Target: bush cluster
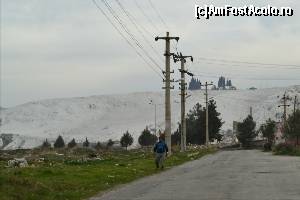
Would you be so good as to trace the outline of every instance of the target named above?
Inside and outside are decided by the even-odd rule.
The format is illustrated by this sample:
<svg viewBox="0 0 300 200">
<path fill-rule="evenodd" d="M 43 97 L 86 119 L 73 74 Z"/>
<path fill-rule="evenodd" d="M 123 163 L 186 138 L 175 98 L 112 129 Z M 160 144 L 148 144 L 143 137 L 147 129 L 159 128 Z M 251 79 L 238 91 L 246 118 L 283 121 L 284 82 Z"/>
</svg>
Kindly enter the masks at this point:
<svg viewBox="0 0 300 200">
<path fill-rule="evenodd" d="M 287 155 L 300 156 L 300 148 L 295 146 L 291 144 L 283 143 L 276 145 L 274 149 L 275 154 L 280 155 Z"/>
</svg>

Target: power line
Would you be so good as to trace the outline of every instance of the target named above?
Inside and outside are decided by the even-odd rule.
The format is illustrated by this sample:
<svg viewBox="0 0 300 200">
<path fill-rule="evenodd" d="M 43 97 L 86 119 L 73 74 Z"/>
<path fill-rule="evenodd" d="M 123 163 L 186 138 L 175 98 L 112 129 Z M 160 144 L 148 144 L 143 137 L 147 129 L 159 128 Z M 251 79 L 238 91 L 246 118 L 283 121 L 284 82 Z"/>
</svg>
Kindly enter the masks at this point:
<svg viewBox="0 0 300 200">
<path fill-rule="evenodd" d="M 155 66 L 161 70 L 163 69 L 157 64 L 157 63 L 149 54 L 139 42 L 135 37 L 130 31 L 127 27 L 126 25 L 120 18 L 114 10 L 106 0 L 102 0 L 102 1 L 112 15 L 121 26 L 121 27 L 129 36 L 134 42 L 143 52 L 149 60 L 151 60 L 152 64 L 153 62 Z"/>
<path fill-rule="evenodd" d="M 275 67 L 273 66 L 284 67 L 293 67 L 300 68 L 300 65 L 290 64 L 280 64 L 268 63 L 252 62 L 241 61 L 231 60 L 220 59 L 210 58 L 200 57 L 196 57 L 203 60 L 216 61 L 216 62 L 233 63 L 246 64 L 255 65 L 260 65 L 271 66 Z"/>
<path fill-rule="evenodd" d="M 138 24 L 141 28 L 141 30 L 142 28 L 144 32 L 148 34 L 149 37 L 154 38 L 155 36 L 155 34 L 153 34 L 148 30 L 144 27 L 142 23 L 138 23 L 138 20 L 137 22 L 136 17 L 133 17 L 135 16 L 130 13 L 131 12 L 126 11 L 128 15 L 132 20 L 136 22 L 136 24 Z"/>
<path fill-rule="evenodd" d="M 158 57 L 161 61 L 164 61 L 158 51 L 153 47 L 151 43 L 140 29 L 137 23 L 136 22 L 135 18 L 132 16 L 130 14 L 119 0 L 115 0 L 121 9 L 125 14 L 127 17 L 135 27 L 137 31 L 141 34 L 146 43 L 150 46 L 153 51 Z"/>
<path fill-rule="evenodd" d="M 300 68 L 294 67 L 288 67 L 282 68 L 278 66 L 269 67 L 265 66 L 257 66 L 253 65 L 253 66 L 246 65 L 230 64 L 227 63 L 223 64 L 225 63 L 220 63 L 217 61 L 218 62 L 210 61 L 211 62 L 205 61 L 197 61 L 197 63 L 201 63 L 211 65 L 225 66 L 234 67 L 243 67 L 239 69 L 244 70 L 245 66 L 247 68 L 264 69 L 268 69 L 266 70 L 277 68 L 277 69 L 292 70 L 299 70 Z"/>
<path fill-rule="evenodd" d="M 138 9 L 147 20 L 158 33 L 159 31 L 159 30 L 148 15 L 145 13 L 143 9 L 137 1 L 138 0 L 134 0 L 134 2 L 136 6 Z"/>
<path fill-rule="evenodd" d="M 92 0 L 95 5 L 97 8 L 105 17 L 118 33 L 119 33 L 129 46 L 131 46 L 138 55 L 158 76 L 162 78 L 164 77 L 158 72 L 153 67 L 143 56 L 136 48 L 126 37 L 118 28 L 109 17 L 104 11 L 98 4 L 96 1 L 97 0 Z"/>
<path fill-rule="evenodd" d="M 278 66 L 269 67 L 265 66 L 258 66 L 252 65 L 254 66 L 250 65 L 252 66 L 246 65 L 231 64 L 225 63 L 225 64 L 219 61 L 203 61 L 199 60 L 201 61 L 197 61 L 197 63 L 201 63 L 211 65 L 227 66 L 234 67 L 240 67 L 244 68 L 246 67 L 250 68 L 263 69 L 273 69 L 275 68 L 287 70 L 299 70 L 300 68 L 294 67 L 288 67 L 282 68 Z"/>
<path fill-rule="evenodd" d="M 300 78 L 265 78 L 249 77 L 245 77 L 233 75 L 226 75 L 224 76 L 229 76 L 227 77 L 243 80 L 254 80 L 271 81 L 293 81 L 300 80 Z M 195 77 L 204 77 L 219 78 L 220 76 L 215 75 L 206 73 L 193 73 Z"/>
<path fill-rule="evenodd" d="M 151 7 L 157 15 L 160 20 L 167 30 L 168 29 L 169 29 L 167 25 L 162 17 L 156 8 L 151 0 L 148 0 L 149 3 Z"/>
<path fill-rule="evenodd" d="M 143 10 L 143 9 L 140 5 L 136 0 L 134 0 L 134 2 L 136 6 L 140 11 L 142 14 L 153 27 L 155 30 L 159 32 L 159 30 L 156 25 L 155 25 L 151 19 Z M 160 14 L 155 6 L 151 0 L 148 0 L 149 3 L 151 8 L 152 8 L 162 23 L 165 27 L 166 29 L 170 29 L 169 28 L 165 21 Z M 174 52 L 178 52 L 177 47 L 178 43 L 177 41 L 176 48 L 172 43 L 171 45 L 174 51 Z M 160 35 L 159 33 L 158 36 Z"/>
</svg>

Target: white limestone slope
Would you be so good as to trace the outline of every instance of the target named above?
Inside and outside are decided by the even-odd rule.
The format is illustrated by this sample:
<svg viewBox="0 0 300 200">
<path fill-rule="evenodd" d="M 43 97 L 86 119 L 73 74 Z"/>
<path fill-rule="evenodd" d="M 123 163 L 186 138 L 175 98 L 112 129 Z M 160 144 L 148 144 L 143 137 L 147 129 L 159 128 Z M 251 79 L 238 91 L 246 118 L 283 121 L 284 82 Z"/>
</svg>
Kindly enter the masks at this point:
<svg viewBox="0 0 300 200">
<path fill-rule="evenodd" d="M 164 100 L 164 92 L 144 92 L 119 95 L 106 95 L 86 97 L 59 99 L 51 99 L 27 103 L 14 107 L 1 110 L 1 134 L 14 134 L 13 138 L 10 144 L 6 145 L 4 149 L 25 148 L 31 148 L 40 145 L 47 138 L 53 141 L 60 133 L 68 141 L 73 138 L 82 141 L 87 137 L 91 141 L 105 141 L 109 139 L 117 140 L 127 130 L 134 135 L 136 140 L 140 133 L 146 126 L 154 129 L 154 106 L 148 104 L 151 98 L 156 104 L 163 104 Z M 300 99 L 300 86 L 293 86 L 286 88 L 281 88 L 261 89 L 253 91 L 247 90 L 225 91 L 209 91 L 210 96 L 214 97 L 217 103 L 218 109 L 225 123 L 222 128 L 224 130 L 231 129 L 233 120 L 242 120 L 249 112 L 250 106 L 253 106 L 253 115 L 258 124 L 270 117 L 274 119 L 282 110 L 277 107 L 279 100 L 277 97 L 283 95 L 285 91 L 291 96 L 297 95 Z M 180 102 L 180 97 L 175 90 L 172 94 L 172 127 L 174 131 L 177 127 L 177 123 L 180 118 L 180 104 L 175 102 Z M 204 91 L 191 91 L 192 96 L 187 99 L 187 110 L 191 109 L 197 102 L 204 103 Z M 157 116 L 158 128 L 164 130 L 164 105 L 157 105 Z"/>
</svg>

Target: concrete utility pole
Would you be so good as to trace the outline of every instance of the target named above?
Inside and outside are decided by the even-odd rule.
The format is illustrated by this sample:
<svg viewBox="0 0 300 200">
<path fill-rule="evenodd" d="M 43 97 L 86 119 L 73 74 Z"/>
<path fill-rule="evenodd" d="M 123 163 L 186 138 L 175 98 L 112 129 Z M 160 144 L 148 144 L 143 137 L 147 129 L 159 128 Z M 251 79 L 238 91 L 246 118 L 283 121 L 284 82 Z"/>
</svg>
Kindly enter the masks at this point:
<svg viewBox="0 0 300 200">
<path fill-rule="evenodd" d="M 155 129 L 154 130 L 156 136 L 157 130 L 157 118 L 156 120 L 157 116 L 157 104 L 155 104 L 151 99 L 149 103 L 150 105 L 154 105 L 155 110 L 154 113 L 154 119 Z"/>
<path fill-rule="evenodd" d="M 287 104 L 287 100 L 291 100 L 290 99 L 286 94 L 286 91 L 281 99 L 283 102 L 283 104 L 282 105 L 278 105 L 278 107 L 283 107 L 284 108 L 284 112 L 283 116 L 284 124 L 286 124 L 287 116 L 287 109 L 285 109 L 291 105 L 289 105 Z"/>
<path fill-rule="evenodd" d="M 166 59 L 165 62 L 165 70 L 163 73 L 165 74 L 165 78 L 164 83 L 165 81 L 165 87 L 162 88 L 165 89 L 165 141 L 171 151 L 171 117 L 170 90 L 175 88 L 173 87 L 175 86 L 171 87 L 171 82 L 174 82 L 174 80 L 171 81 L 170 78 L 170 72 L 171 74 L 170 67 L 170 55 L 171 57 L 170 48 L 170 40 L 176 40 L 178 43 L 179 37 L 171 37 L 169 36 L 169 32 L 167 32 L 166 35 L 166 37 L 156 37 L 155 40 L 156 41 L 160 40 L 158 39 L 166 40 L 165 53 L 164 55 Z"/>
<path fill-rule="evenodd" d="M 186 91 L 187 88 L 186 87 L 187 83 L 185 81 L 185 74 L 187 74 L 191 76 L 193 76 L 194 75 L 186 70 L 185 71 L 185 66 L 186 58 L 191 58 L 192 63 L 193 61 L 193 57 L 191 56 L 183 56 L 181 53 L 176 55 L 174 54 L 173 56 L 175 64 L 178 61 L 182 62 L 181 63 L 181 69 L 179 70 L 181 73 L 181 79 L 179 85 L 180 83 L 181 97 L 181 150 L 182 152 L 186 151 L 186 127 L 185 108 L 185 104 L 187 96 Z"/>
<path fill-rule="evenodd" d="M 294 98 L 294 108 L 293 113 L 295 118 L 296 111 L 298 107 L 300 104 L 299 102 L 298 104 L 297 94 Z"/>
<path fill-rule="evenodd" d="M 209 143 L 209 131 L 208 127 L 209 129 L 208 124 L 208 86 L 213 85 L 212 81 L 211 83 L 209 83 L 205 82 L 205 93 L 206 99 L 205 97 L 206 103 L 206 144 L 208 147 Z"/>
</svg>

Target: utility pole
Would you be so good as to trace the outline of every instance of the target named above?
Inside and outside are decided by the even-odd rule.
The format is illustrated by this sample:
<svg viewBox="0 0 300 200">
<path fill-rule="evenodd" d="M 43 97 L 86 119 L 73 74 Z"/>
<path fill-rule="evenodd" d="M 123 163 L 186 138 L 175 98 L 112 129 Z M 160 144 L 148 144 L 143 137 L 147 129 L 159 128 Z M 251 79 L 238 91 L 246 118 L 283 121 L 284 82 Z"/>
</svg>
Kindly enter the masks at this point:
<svg viewBox="0 0 300 200">
<path fill-rule="evenodd" d="M 208 127 L 209 129 L 208 124 L 208 86 L 213 85 L 212 81 L 211 83 L 209 83 L 205 82 L 205 94 L 206 98 L 205 96 L 206 104 L 206 144 L 208 147 L 209 143 L 209 131 Z"/>
<path fill-rule="evenodd" d="M 155 136 L 157 133 L 157 125 L 156 120 L 157 122 L 157 116 L 156 118 L 157 114 L 157 111 L 156 113 L 157 108 L 156 104 L 154 105 L 155 109 Z"/>
<path fill-rule="evenodd" d="M 171 82 L 175 82 L 170 80 L 170 72 L 171 74 L 170 67 L 170 55 L 171 57 L 170 48 L 170 40 L 176 40 L 178 43 L 179 37 L 171 37 L 169 36 L 169 32 L 167 32 L 166 35 L 166 37 L 156 37 L 155 40 L 156 41 L 160 40 L 158 39 L 164 40 L 166 41 L 165 48 L 165 53 L 164 55 L 166 59 L 165 60 L 165 71 L 163 72 L 165 76 L 165 81 L 164 79 L 165 85 L 166 86 L 162 88 L 165 89 L 165 141 L 171 151 L 171 117 L 170 90 L 175 88 L 173 87 L 175 86 L 171 87 Z"/>
<path fill-rule="evenodd" d="M 154 105 L 154 110 L 155 108 L 154 113 L 154 119 L 155 129 L 154 130 L 156 136 L 157 133 L 157 118 L 156 120 L 157 116 L 157 105 L 158 104 L 154 103 L 151 99 L 149 103 L 150 105 Z"/>
<path fill-rule="evenodd" d="M 278 107 L 283 107 L 284 109 L 283 119 L 284 121 L 284 125 L 286 124 L 287 116 L 287 107 L 291 106 L 287 104 L 287 100 L 291 100 L 290 99 L 286 94 L 286 91 L 281 99 L 283 103 L 282 105 L 278 105 Z"/>
<path fill-rule="evenodd" d="M 186 58 L 191 58 L 192 63 L 193 61 L 193 57 L 191 56 L 183 56 L 181 53 L 176 55 L 174 54 L 173 56 L 174 62 L 180 61 L 181 63 L 181 67 L 179 70 L 181 73 L 181 79 L 179 85 L 180 83 L 181 97 L 181 150 L 182 152 L 186 151 L 186 125 L 185 110 L 186 94 L 186 87 L 187 83 L 185 81 L 185 74 L 187 74 L 191 76 L 193 76 L 194 75 L 186 70 L 185 69 Z"/>
<path fill-rule="evenodd" d="M 298 103 L 297 94 L 294 98 L 294 111 L 293 109 L 294 119 L 295 117 L 296 111 L 300 103 Z"/>
</svg>

